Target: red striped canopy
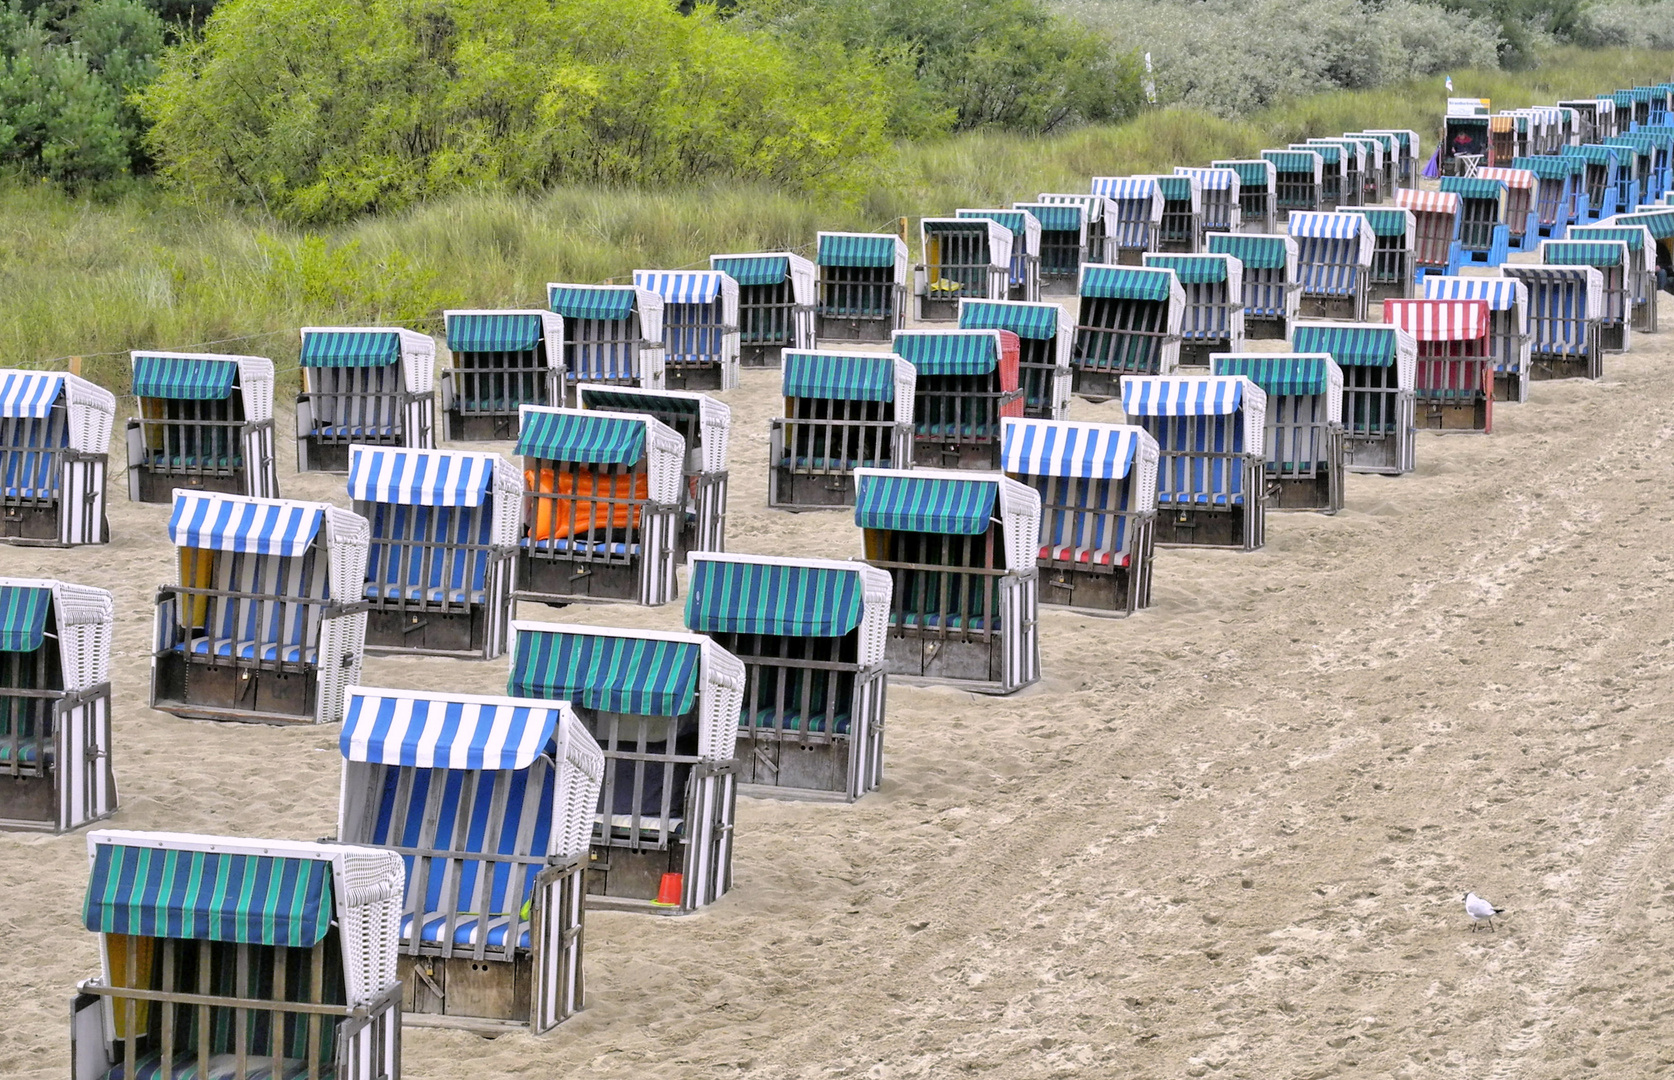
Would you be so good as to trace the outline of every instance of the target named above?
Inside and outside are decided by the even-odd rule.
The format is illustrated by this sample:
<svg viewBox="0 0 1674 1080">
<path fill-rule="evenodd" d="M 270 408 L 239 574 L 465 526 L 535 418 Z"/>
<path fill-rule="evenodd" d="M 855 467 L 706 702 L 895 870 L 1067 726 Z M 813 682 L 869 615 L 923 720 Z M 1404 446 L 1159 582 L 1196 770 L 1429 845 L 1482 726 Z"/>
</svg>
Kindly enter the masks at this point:
<svg viewBox="0 0 1674 1080">
<path fill-rule="evenodd" d="M 1452 214 L 1459 213 L 1460 201 L 1457 194 L 1449 192 L 1430 191 L 1415 189 L 1401 188 L 1396 191 L 1395 206 L 1410 210 L 1416 213 L 1429 212 Z"/>
<path fill-rule="evenodd" d="M 1467 341 L 1487 338 L 1491 323 L 1490 307 L 1486 300 L 1389 299 L 1384 302 L 1384 321 L 1409 332 L 1419 341 Z"/>
<path fill-rule="evenodd" d="M 1479 178 L 1502 181 L 1508 188 L 1531 189 L 1535 186 L 1536 178 L 1532 171 L 1523 169 L 1499 167 L 1479 167 L 1475 174 Z"/>
</svg>

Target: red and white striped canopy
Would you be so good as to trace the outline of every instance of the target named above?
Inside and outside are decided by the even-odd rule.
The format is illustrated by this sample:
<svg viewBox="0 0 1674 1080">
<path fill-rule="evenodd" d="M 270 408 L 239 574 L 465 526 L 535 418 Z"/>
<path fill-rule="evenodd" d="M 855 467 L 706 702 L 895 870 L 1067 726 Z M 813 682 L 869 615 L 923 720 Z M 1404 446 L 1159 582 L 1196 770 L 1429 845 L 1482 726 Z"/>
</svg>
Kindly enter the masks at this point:
<svg viewBox="0 0 1674 1080">
<path fill-rule="evenodd" d="M 1475 175 L 1481 178 L 1502 181 L 1508 188 L 1531 189 L 1535 186 L 1536 178 L 1532 171 L 1522 169 L 1498 167 L 1479 167 Z"/>
<path fill-rule="evenodd" d="M 1466 341 L 1486 338 L 1489 332 L 1491 316 L 1488 301 L 1479 299 L 1464 300 L 1391 299 L 1384 302 L 1384 321 L 1409 332 L 1419 341 Z"/>
<path fill-rule="evenodd" d="M 1459 196 L 1455 193 L 1403 188 L 1396 190 L 1395 206 L 1410 210 L 1416 213 L 1425 212 L 1436 212 L 1450 214 L 1458 213 L 1460 208 Z"/>
</svg>

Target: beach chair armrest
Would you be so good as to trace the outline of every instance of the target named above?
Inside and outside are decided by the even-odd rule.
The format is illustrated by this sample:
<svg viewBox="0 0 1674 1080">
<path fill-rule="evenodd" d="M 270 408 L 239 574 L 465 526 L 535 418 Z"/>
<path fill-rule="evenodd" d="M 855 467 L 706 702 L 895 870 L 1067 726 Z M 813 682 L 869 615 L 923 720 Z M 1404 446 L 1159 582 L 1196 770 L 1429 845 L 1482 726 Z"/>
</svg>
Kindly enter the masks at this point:
<svg viewBox="0 0 1674 1080">
<path fill-rule="evenodd" d="M 321 619 L 332 619 L 349 616 L 369 611 L 371 606 L 369 601 L 363 598 L 356 600 L 344 602 L 329 601 L 322 607 Z"/>
</svg>

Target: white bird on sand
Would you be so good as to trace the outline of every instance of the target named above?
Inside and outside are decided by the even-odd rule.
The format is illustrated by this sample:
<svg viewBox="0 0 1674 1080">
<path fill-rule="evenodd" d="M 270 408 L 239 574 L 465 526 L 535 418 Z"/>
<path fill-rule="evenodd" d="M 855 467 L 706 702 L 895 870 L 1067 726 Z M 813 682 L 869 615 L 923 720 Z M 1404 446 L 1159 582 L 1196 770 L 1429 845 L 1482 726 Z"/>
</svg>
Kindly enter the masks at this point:
<svg viewBox="0 0 1674 1080">
<path fill-rule="evenodd" d="M 1477 928 L 1477 922 L 1486 921 L 1490 930 L 1494 930 L 1492 919 L 1495 915 L 1500 914 L 1504 909 L 1495 906 L 1473 892 L 1468 892 L 1464 897 L 1464 903 L 1467 913 L 1473 920 L 1472 927 L 1473 933 Z"/>
</svg>

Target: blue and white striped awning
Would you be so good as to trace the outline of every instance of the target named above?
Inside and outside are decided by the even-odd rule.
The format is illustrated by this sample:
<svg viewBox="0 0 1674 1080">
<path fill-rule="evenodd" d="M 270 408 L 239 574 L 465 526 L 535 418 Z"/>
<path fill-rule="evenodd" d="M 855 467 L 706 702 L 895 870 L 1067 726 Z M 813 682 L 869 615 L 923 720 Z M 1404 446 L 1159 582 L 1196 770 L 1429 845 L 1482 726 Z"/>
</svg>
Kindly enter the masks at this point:
<svg viewBox="0 0 1674 1080">
<path fill-rule="evenodd" d="M 197 494 L 181 492 L 176 494 L 169 530 L 172 542 L 179 547 L 200 548 L 297 558 L 306 551 L 321 526 L 323 513 L 319 507 L 258 498 L 208 493 Z"/>
<path fill-rule="evenodd" d="M 382 448 L 356 445 L 352 448 L 348 484 L 350 499 L 370 502 L 429 506 L 476 507 L 481 505 L 494 475 L 496 456 L 490 454 L 444 450 Z"/>
<path fill-rule="evenodd" d="M 1002 467 L 1005 472 L 1027 476 L 1044 476 L 1107 480 L 1125 478 L 1131 466 L 1137 444 L 1137 431 L 1107 425 L 1035 419 L 1009 421 L 1005 424 Z"/>
<path fill-rule="evenodd" d="M 1242 403 L 1245 380 L 1240 377 L 1194 376 L 1123 377 L 1121 384 L 1124 411 L 1130 416 L 1190 416 L 1229 415 L 1237 411 Z"/>
<path fill-rule="evenodd" d="M 352 687 L 348 691 L 345 718 L 340 738 L 340 751 L 348 761 L 418 768 L 486 770 L 520 770 L 529 768 L 548 746 L 561 719 L 566 703 Z"/>
<path fill-rule="evenodd" d="M 0 417 L 40 419 L 46 418 L 59 397 L 63 387 L 64 377 L 61 373 L 31 372 L 11 370 L 0 373 Z"/>
<path fill-rule="evenodd" d="M 1211 167 L 1176 167 L 1174 171 L 1176 175 L 1188 176 L 1197 180 L 1202 190 L 1229 190 L 1240 185 L 1239 173 L 1229 168 Z"/>
<path fill-rule="evenodd" d="M 1116 200 L 1128 200 L 1151 199 L 1155 197 L 1157 192 L 1157 182 L 1155 177 L 1094 177 L 1092 183 L 1092 193 Z"/>
<path fill-rule="evenodd" d="M 1424 283 L 1425 299 L 1481 299 L 1487 301 L 1491 310 L 1500 311 L 1512 309 L 1518 303 L 1520 282 L 1505 278 L 1426 276 Z"/>
<path fill-rule="evenodd" d="M 1333 239 L 1352 239 L 1361 236 L 1363 231 L 1371 227 L 1364 215 L 1352 213 L 1298 212 L 1290 215 L 1288 221 L 1288 233 L 1294 237 Z"/>
<path fill-rule="evenodd" d="M 714 302 L 721 294 L 726 275 L 718 271 L 695 271 L 675 272 L 653 271 L 634 271 L 635 285 L 661 296 L 667 302 L 673 304 L 705 304 Z"/>
</svg>

